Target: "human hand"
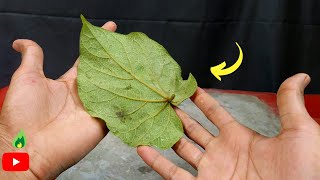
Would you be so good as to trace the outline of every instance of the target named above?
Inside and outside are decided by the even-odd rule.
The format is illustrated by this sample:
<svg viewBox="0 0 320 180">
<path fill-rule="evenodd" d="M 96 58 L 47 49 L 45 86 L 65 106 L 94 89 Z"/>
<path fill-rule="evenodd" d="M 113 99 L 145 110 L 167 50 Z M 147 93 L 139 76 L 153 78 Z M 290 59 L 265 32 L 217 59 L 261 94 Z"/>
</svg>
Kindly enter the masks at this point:
<svg viewBox="0 0 320 180">
<path fill-rule="evenodd" d="M 54 80 L 46 78 L 43 71 L 43 53 L 41 49 L 35 42 L 28 40 L 16 40 L 13 44 L 13 48 L 22 54 L 22 61 L 20 66 L 13 75 L 3 106 L 0 116 L 0 153 L 14 151 L 11 142 L 20 130 L 23 129 L 27 138 L 27 145 L 21 150 L 28 153 L 30 157 L 30 169 L 22 173 L 8 173 L 0 170 L 0 179 L 11 179 L 15 178 L 28 179 L 53 179 L 65 170 L 79 161 L 96 146 L 99 142 L 108 132 L 104 122 L 91 117 L 85 110 L 79 98 L 77 90 L 77 70 L 78 60 L 72 68 L 57 80 Z M 105 23 L 103 28 L 112 31 L 116 31 L 116 24 L 112 22 Z"/>
<path fill-rule="evenodd" d="M 269 138 L 263 136 L 241 125 L 208 94 L 199 87 L 191 99 L 207 117 L 211 121 L 219 128 L 220 134 L 215 137 L 210 133 L 196 121 L 192 119 L 180 109 L 175 109 L 181 119 L 187 136 L 204 149 L 204 152 L 200 151 L 196 146 L 184 138 L 180 139 L 173 147 L 173 150 L 182 158 L 192 165 L 198 172 L 197 178 L 202 179 L 320 179 L 320 130 L 319 126 L 309 115 L 304 105 L 303 91 L 310 81 L 310 77 L 305 74 L 297 74 L 284 82 L 279 89 L 277 96 L 278 109 L 282 128 L 280 133 L 277 137 Z M 145 162 L 166 179 L 195 179 L 195 177 L 188 172 L 178 167 L 168 160 L 155 150 L 146 146 L 142 146 L 137 149 L 138 153 Z"/>
</svg>

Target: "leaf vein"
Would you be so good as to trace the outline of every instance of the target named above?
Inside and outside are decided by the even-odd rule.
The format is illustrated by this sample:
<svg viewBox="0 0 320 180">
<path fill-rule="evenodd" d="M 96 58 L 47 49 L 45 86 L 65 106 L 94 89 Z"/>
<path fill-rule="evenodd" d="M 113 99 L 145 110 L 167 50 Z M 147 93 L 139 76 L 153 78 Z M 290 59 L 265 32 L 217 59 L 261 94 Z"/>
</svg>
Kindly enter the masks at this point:
<svg viewBox="0 0 320 180">
<path fill-rule="evenodd" d="M 89 67 L 95 70 L 101 72 L 99 73 L 105 74 L 112 77 L 119 79 L 126 80 L 133 80 L 133 78 L 126 78 L 114 75 L 108 73 L 100 70 L 94 67 L 88 62 L 84 61 Z"/>
<path fill-rule="evenodd" d="M 116 61 L 114 59 L 108 52 L 99 40 L 92 31 L 90 27 L 89 29 L 90 31 L 95 38 L 99 43 L 104 50 L 106 54 L 108 54 L 115 63 L 119 65 L 122 69 L 128 73 L 135 79 L 146 86 L 147 87 L 161 96 L 166 99 L 170 97 L 167 95 L 162 94 L 162 93 L 157 91 L 157 90 L 150 86 L 146 83 L 138 78 L 133 74 L 121 65 Z M 103 31 L 105 30 L 100 29 Z"/>
<path fill-rule="evenodd" d="M 128 54 L 122 42 L 116 38 L 115 38 L 113 34 L 111 32 L 111 35 L 114 39 L 120 43 L 126 55 L 126 58 L 130 67 L 132 73 L 132 71 L 133 71 L 130 59 L 129 60 Z M 104 35 L 106 33 L 104 30 Z"/>
<path fill-rule="evenodd" d="M 158 78 L 153 78 L 153 74 L 152 76 L 148 70 L 149 77 L 152 79 L 152 84 L 155 86 L 159 87 L 163 92 L 163 93 L 167 93 L 166 92 L 161 86 L 161 83 L 160 83 Z M 138 41 L 133 38 L 132 38 L 135 43 L 136 41 L 136 43 L 140 48 L 142 51 L 142 52 L 144 55 L 145 60 L 147 61 L 147 54 L 146 54 L 144 49 L 140 44 Z M 159 84 L 158 86 L 153 82 L 155 81 Z M 161 73 L 163 70 L 163 66 L 161 69 Z M 139 36 L 141 36 L 140 33 Z M 158 66 L 157 68 L 159 68 Z"/>
<path fill-rule="evenodd" d="M 149 119 L 155 117 L 161 113 L 169 103 L 167 101 L 162 108 L 161 106 L 161 109 L 155 113 L 155 114 L 148 117 L 147 117 L 140 122 L 139 125 L 133 128 L 129 129 L 126 131 L 119 131 L 119 133 L 123 134 L 127 133 L 136 129 L 144 123 Z"/>
<path fill-rule="evenodd" d="M 91 82 L 88 78 L 89 82 L 90 82 L 95 86 L 100 89 L 105 90 L 118 96 L 123 98 L 132 100 L 136 101 L 151 102 L 157 103 L 160 102 L 167 102 L 167 100 L 165 99 L 160 100 L 156 100 L 140 99 L 135 98 L 124 96 L 122 95 L 114 92 L 106 88 L 104 88 L 98 85 L 92 81 Z"/>
<path fill-rule="evenodd" d="M 124 114 L 124 116 L 128 116 L 132 114 L 133 114 L 146 105 L 147 102 L 144 102 L 144 103 L 134 110 L 133 111 L 126 114 Z M 105 117 L 118 118 L 117 116 L 112 116 L 108 115 Z"/>
</svg>

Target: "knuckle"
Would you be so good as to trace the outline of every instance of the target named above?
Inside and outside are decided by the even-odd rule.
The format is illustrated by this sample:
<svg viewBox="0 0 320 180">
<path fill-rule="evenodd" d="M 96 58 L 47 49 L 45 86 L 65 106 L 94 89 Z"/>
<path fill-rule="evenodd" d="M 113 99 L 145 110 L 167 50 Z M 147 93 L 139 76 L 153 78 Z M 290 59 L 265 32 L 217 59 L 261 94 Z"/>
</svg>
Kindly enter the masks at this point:
<svg viewBox="0 0 320 180">
<path fill-rule="evenodd" d="M 174 165 L 171 165 L 171 166 L 168 171 L 168 177 L 166 179 L 172 180 L 172 178 L 173 180 L 178 171 L 178 167 Z"/>
<path fill-rule="evenodd" d="M 181 150 L 185 149 L 185 148 L 189 142 L 185 139 L 183 137 L 179 142 L 178 148 L 177 151 L 181 151 Z"/>
<path fill-rule="evenodd" d="M 306 124 L 304 119 L 311 118 L 308 114 L 302 113 L 296 112 L 298 113 L 292 112 L 286 112 L 288 113 L 283 113 L 285 114 L 280 115 L 279 119 L 281 120 L 283 124 L 286 124 L 288 122 L 293 122 L 298 123 L 303 122 L 300 124 Z"/>
<path fill-rule="evenodd" d="M 202 92 L 198 92 L 198 93 L 195 100 L 197 100 L 201 102 L 202 102 L 206 99 L 206 95 L 205 91 L 200 91 Z"/>
<path fill-rule="evenodd" d="M 296 83 L 291 81 L 286 81 L 288 82 L 284 82 L 280 87 L 277 93 L 278 96 L 282 94 L 286 94 L 295 93 L 299 92 L 299 89 Z"/>
<path fill-rule="evenodd" d="M 182 112 L 182 110 L 179 110 L 177 111 L 180 118 L 183 119 L 190 119 L 189 115 L 185 114 L 187 113 Z"/>
<path fill-rule="evenodd" d="M 234 128 L 238 128 L 242 126 L 238 126 L 240 125 L 237 121 L 233 120 L 229 120 L 229 121 L 224 122 L 226 123 L 221 124 L 219 128 L 221 132 L 226 132 L 230 131 Z"/>
<path fill-rule="evenodd" d="M 194 165 L 197 169 L 198 168 L 200 163 L 203 156 L 203 153 L 199 153 L 195 156 L 194 161 Z"/>
<path fill-rule="evenodd" d="M 282 94 L 286 94 L 295 93 L 297 91 L 294 87 L 288 86 L 282 86 L 284 87 L 280 87 L 277 93 L 278 96 Z"/>
<path fill-rule="evenodd" d="M 212 137 L 208 137 L 210 138 L 205 139 L 203 145 L 204 149 L 205 148 L 212 142 L 213 138 Z"/>
<path fill-rule="evenodd" d="M 150 167 L 153 169 L 157 168 L 155 167 L 157 163 L 158 162 L 160 157 L 161 157 L 161 156 L 160 152 L 154 159 L 154 160 L 151 162 Z"/>
<path fill-rule="evenodd" d="M 197 122 L 193 122 L 191 123 L 185 127 L 186 133 L 190 135 L 197 131 L 199 124 Z"/>
<path fill-rule="evenodd" d="M 42 56 L 43 52 L 42 48 L 35 42 L 30 40 L 24 40 L 23 45 L 23 49 L 24 51 L 33 55 L 40 56 Z"/>
<path fill-rule="evenodd" d="M 218 109 L 222 108 L 222 105 L 221 107 L 219 103 L 213 106 L 209 106 L 204 112 L 204 113 L 209 119 L 214 117 L 216 113 L 218 110 Z"/>
</svg>

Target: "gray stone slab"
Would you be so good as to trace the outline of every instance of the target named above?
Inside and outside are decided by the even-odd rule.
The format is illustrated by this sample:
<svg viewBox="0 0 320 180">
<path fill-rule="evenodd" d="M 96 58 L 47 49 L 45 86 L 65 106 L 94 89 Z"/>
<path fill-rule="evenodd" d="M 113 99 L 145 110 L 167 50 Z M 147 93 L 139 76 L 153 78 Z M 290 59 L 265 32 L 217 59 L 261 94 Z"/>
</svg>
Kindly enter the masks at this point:
<svg viewBox="0 0 320 180">
<path fill-rule="evenodd" d="M 139 180 L 143 179 L 150 180 L 154 180 L 163 179 L 144 163 L 137 154 L 135 149 L 124 144 L 116 137 L 110 133 L 97 145 L 97 147 L 87 155 L 87 156 L 78 163 L 63 173 L 58 178 L 58 180 L 101 180 L 105 179 L 126 180 Z M 211 93 L 227 111 L 242 124 L 264 135 L 271 137 L 277 135 L 279 132 L 280 126 L 278 118 L 270 109 L 267 105 L 254 96 L 219 93 Z M 179 107 L 184 110 L 212 133 L 216 135 L 219 133 L 218 130 L 203 114 L 190 100 L 187 100 Z M 166 157 L 181 167 L 196 175 L 196 171 L 187 163 L 175 154 L 173 150 L 170 149 L 160 152 Z"/>
</svg>

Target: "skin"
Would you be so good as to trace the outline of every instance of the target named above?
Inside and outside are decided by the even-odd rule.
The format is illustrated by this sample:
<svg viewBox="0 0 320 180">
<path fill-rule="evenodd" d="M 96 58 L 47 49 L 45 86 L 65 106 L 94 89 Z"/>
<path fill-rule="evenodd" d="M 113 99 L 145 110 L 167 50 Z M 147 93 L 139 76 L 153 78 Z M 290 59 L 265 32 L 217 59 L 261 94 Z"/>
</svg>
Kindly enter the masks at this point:
<svg viewBox="0 0 320 180">
<path fill-rule="evenodd" d="M 284 82 L 279 89 L 277 96 L 277 101 L 282 128 L 280 133 L 277 137 L 269 138 L 263 136 L 241 125 L 214 99 L 199 87 L 191 99 L 207 117 L 210 121 L 218 127 L 220 131 L 219 135 L 215 137 L 211 134 L 195 120 L 191 118 L 180 109 L 176 109 L 177 113 L 182 120 L 186 135 L 203 149 L 202 151 L 189 141 L 184 138 L 180 139 L 173 147 L 173 150 L 182 158 L 194 167 L 198 172 L 196 177 L 171 162 L 151 147 L 143 146 L 138 147 L 137 152 L 148 165 L 166 179 L 182 180 L 197 179 L 277 179 L 320 179 L 320 127 L 309 115 L 304 105 L 303 91 L 310 81 L 310 77 L 305 74 L 297 74 Z"/>
<path fill-rule="evenodd" d="M 20 129 L 24 129 L 27 139 L 27 144 L 21 151 L 29 153 L 30 159 L 30 168 L 27 172 L 15 173 L 0 171 L 0 179 L 54 179 L 65 170 L 79 161 L 95 147 L 108 132 L 104 122 L 91 117 L 85 110 L 78 96 L 76 79 L 78 60 L 71 69 L 58 79 L 54 80 L 46 78 L 43 72 L 43 52 L 39 45 L 32 41 L 23 39 L 14 41 L 13 48 L 22 54 L 22 61 L 20 66 L 13 75 L 3 106 L 0 116 L 0 154 L 6 152 L 17 151 L 12 147 L 11 142 L 18 133 Z M 116 24 L 112 22 L 105 23 L 103 28 L 112 31 L 116 31 Z"/>
<path fill-rule="evenodd" d="M 266 138 L 241 125 L 210 96 L 199 87 L 192 98 L 195 103 L 204 113 L 220 130 L 220 134 L 215 137 L 204 128 L 182 111 L 178 109 L 175 110 L 182 120 L 187 136 L 203 148 L 203 152 L 187 140 L 183 138 L 176 143 L 173 148 L 179 155 L 197 169 L 199 179 L 320 179 L 320 135 L 319 125 L 310 117 L 305 108 L 303 100 L 303 91 L 311 79 L 305 74 L 298 74 L 285 81 L 281 86 L 278 93 L 278 103 L 282 128 L 280 135 L 273 138 Z M 20 151 L 28 152 L 30 156 L 30 168 L 27 172 L 15 173 L 0 171 L 0 179 L 54 179 L 65 170 L 79 161 L 96 146 L 108 131 L 103 121 L 93 118 L 86 112 L 78 96 L 76 80 L 78 60 L 71 69 L 58 79 L 54 80 L 46 78 L 43 72 L 43 53 L 41 49 L 36 43 L 29 40 L 16 40 L 13 44 L 13 48 L 22 54 L 22 61 L 20 66 L 13 76 L 6 96 L 0 116 L 0 153 L 16 151 L 11 145 L 12 139 L 16 136 L 20 129 L 24 130 L 27 137 L 27 146 Z M 153 149 L 144 145 L 136 149 L 144 161 L 166 179 L 196 179 L 191 174 L 175 165 Z M 117 26 L 112 22 L 108 22 L 102 27 L 108 30 L 115 31 Z"/>
</svg>

